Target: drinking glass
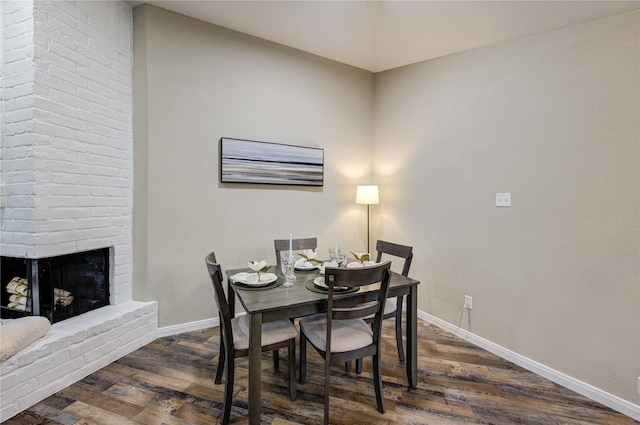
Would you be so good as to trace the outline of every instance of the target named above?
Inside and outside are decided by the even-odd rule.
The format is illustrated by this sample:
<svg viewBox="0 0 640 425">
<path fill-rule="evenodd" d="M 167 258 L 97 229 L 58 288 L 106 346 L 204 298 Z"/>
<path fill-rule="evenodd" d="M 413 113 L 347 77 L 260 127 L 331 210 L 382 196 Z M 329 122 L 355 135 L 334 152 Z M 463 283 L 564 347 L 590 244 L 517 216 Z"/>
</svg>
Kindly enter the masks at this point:
<svg viewBox="0 0 640 425">
<path fill-rule="evenodd" d="M 334 262 L 336 263 L 338 267 L 345 267 L 347 262 L 346 255 L 342 254 L 339 248 L 337 250 L 334 248 L 329 248 L 329 255 L 330 261 Z"/>
<path fill-rule="evenodd" d="M 285 277 L 285 282 L 282 286 L 288 287 L 292 286 L 295 279 L 295 264 L 297 256 L 292 253 L 292 255 L 290 255 L 289 251 L 281 251 L 281 270 Z"/>
</svg>

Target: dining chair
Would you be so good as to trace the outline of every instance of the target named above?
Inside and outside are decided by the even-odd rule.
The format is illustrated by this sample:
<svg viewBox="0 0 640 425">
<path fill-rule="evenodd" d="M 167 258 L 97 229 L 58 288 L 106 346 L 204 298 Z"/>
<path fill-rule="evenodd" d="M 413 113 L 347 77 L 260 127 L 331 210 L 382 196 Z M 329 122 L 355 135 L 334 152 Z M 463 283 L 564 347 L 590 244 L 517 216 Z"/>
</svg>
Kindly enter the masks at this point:
<svg viewBox="0 0 640 425">
<path fill-rule="evenodd" d="M 220 346 L 220 357 L 215 380 L 215 384 L 221 384 L 222 368 L 225 373 L 225 383 L 223 404 L 221 416 L 221 423 L 226 425 L 229 421 L 232 401 L 234 381 L 235 359 L 248 356 L 249 348 L 249 321 L 247 315 L 232 318 L 223 286 L 223 277 L 221 267 L 216 260 L 215 253 L 211 252 L 206 256 L 205 261 L 214 289 L 214 297 L 219 313 L 221 333 Z M 299 332 L 295 326 L 288 320 L 277 321 L 264 323 L 261 330 L 262 352 L 277 350 L 281 348 L 288 348 L 289 384 L 289 393 L 292 401 L 296 399 L 295 352 L 295 339 Z M 277 370 L 278 365 L 274 356 L 274 365 Z"/>
<path fill-rule="evenodd" d="M 291 246 L 292 250 L 317 249 L 317 237 L 312 238 L 292 239 L 291 242 Z M 290 239 L 275 239 L 274 241 L 277 265 L 279 266 L 281 263 L 280 252 L 289 250 Z"/>
<path fill-rule="evenodd" d="M 376 244 L 377 255 L 376 260 L 377 263 L 381 262 L 383 255 L 395 257 L 404 259 L 401 275 L 408 276 L 413 256 L 412 247 L 410 246 L 402 245 L 380 240 L 378 240 Z M 383 320 L 393 318 L 395 318 L 396 332 L 396 343 L 400 362 L 405 362 L 404 344 L 402 337 L 402 315 L 403 295 L 397 297 L 388 299 L 384 311 Z M 362 361 L 360 359 L 356 361 L 356 373 L 361 373 L 362 369 Z M 346 363 L 346 367 L 347 373 L 351 368 L 350 363 Z M 369 322 L 373 321 L 373 316 L 364 319 Z"/>
<path fill-rule="evenodd" d="M 377 263 L 381 262 L 383 255 L 387 256 L 391 256 L 404 259 L 403 267 L 401 274 L 406 277 L 409 272 L 413 257 L 412 246 L 401 245 L 377 239 L 376 246 L 377 255 L 376 260 Z M 395 318 L 396 332 L 396 340 L 398 353 L 400 361 L 405 362 L 404 346 L 402 338 L 402 315 L 403 295 L 389 299 L 385 308 L 383 319 Z"/>
<path fill-rule="evenodd" d="M 300 381 L 303 385 L 306 380 L 306 346 L 308 341 L 325 360 L 324 407 L 324 425 L 329 423 L 329 397 L 331 365 L 370 356 L 373 361 L 373 378 L 378 412 L 385 413 L 381 367 L 381 338 L 382 318 L 389 288 L 391 262 L 387 261 L 376 265 L 358 268 L 325 267 L 325 283 L 328 287 L 327 304 L 326 312 L 299 319 L 300 333 Z M 363 302 L 357 298 L 340 296 L 345 289 L 379 283 L 381 284 L 373 301 Z M 371 325 L 363 319 L 371 314 L 375 316 Z"/>
</svg>

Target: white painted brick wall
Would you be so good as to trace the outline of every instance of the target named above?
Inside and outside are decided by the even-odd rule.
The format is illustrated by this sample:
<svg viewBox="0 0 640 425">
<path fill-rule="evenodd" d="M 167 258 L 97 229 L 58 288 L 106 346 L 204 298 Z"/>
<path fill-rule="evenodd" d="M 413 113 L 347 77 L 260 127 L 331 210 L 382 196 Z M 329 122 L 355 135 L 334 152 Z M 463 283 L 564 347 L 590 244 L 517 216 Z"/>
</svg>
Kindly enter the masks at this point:
<svg viewBox="0 0 640 425">
<path fill-rule="evenodd" d="M 26 1 L 0 2 L 2 86 L 3 90 L 1 128 L 4 146 L 1 159 L 3 195 L 0 204 L 1 231 L 0 252 L 4 256 L 41 258 L 111 246 L 110 305 L 55 324 L 45 337 L 0 365 L 0 421 L 5 420 L 65 387 L 155 339 L 157 326 L 157 304 L 132 301 L 132 205 L 133 173 L 132 82 L 132 7 L 121 1 Z"/>
<path fill-rule="evenodd" d="M 2 188 L 2 222 L 0 228 L 0 249 L 3 255 L 30 257 L 34 255 L 34 164 L 32 139 L 33 129 L 34 84 L 33 77 L 33 4 L 29 2 L 2 2 L 2 123 L 1 132 L 3 149 L 1 166 Z"/>
<path fill-rule="evenodd" d="M 35 65 L 35 99 L 34 114 L 36 139 L 35 148 L 35 175 L 38 192 L 35 209 L 48 211 L 47 216 L 35 220 L 34 231 L 35 256 L 43 257 L 60 254 L 61 247 L 67 253 L 114 245 L 111 304 L 131 299 L 131 255 L 119 255 L 120 251 L 131 252 L 132 228 L 133 137 L 132 128 L 132 7 L 122 2 L 90 2 L 38 1 L 35 5 L 34 61 Z M 37 182 L 47 182 L 42 188 Z M 76 227 L 70 228 L 71 221 Z"/>
<path fill-rule="evenodd" d="M 133 180 L 132 71 L 132 7 L 120 1 L 78 2 L 44 1 L 3 2 L 3 82 L 5 90 L 3 128 L 6 147 L 3 151 L 2 172 L 5 193 L 0 253 L 5 256 L 40 258 L 114 246 L 110 303 L 117 304 L 131 299 L 131 264 Z"/>
</svg>

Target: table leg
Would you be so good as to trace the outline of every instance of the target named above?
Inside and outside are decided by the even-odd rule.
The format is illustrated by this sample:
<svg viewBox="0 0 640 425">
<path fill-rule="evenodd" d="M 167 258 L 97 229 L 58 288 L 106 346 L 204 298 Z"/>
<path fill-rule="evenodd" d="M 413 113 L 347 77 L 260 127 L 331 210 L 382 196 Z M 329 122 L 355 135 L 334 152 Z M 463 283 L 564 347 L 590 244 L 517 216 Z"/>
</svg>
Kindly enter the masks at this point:
<svg viewBox="0 0 640 425">
<path fill-rule="evenodd" d="M 261 395 L 261 337 L 262 313 L 254 313 L 250 314 L 249 333 L 249 350 L 248 404 L 248 410 L 249 416 L 248 421 L 249 425 L 260 425 Z"/>
<path fill-rule="evenodd" d="M 415 388 L 417 385 L 417 286 L 413 285 L 410 289 L 410 293 L 407 297 L 406 324 L 407 353 L 406 366 L 407 377 L 410 387 Z"/>
</svg>

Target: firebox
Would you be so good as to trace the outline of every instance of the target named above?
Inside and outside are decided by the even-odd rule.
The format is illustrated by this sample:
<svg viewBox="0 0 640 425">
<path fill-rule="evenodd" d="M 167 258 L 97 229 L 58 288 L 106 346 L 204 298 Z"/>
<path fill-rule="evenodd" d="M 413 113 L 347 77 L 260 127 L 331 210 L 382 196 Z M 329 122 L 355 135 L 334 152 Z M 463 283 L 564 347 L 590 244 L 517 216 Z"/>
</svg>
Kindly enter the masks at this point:
<svg viewBox="0 0 640 425">
<path fill-rule="evenodd" d="M 34 315 L 44 316 L 54 323 L 73 317 L 109 304 L 109 262 L 110 252 L 109 248 L 95 250 L 39 259 L 28 259 L 5 257 L 0 257 L 0 306 L 2 318 L 13 318 Z"/>
</svg>

